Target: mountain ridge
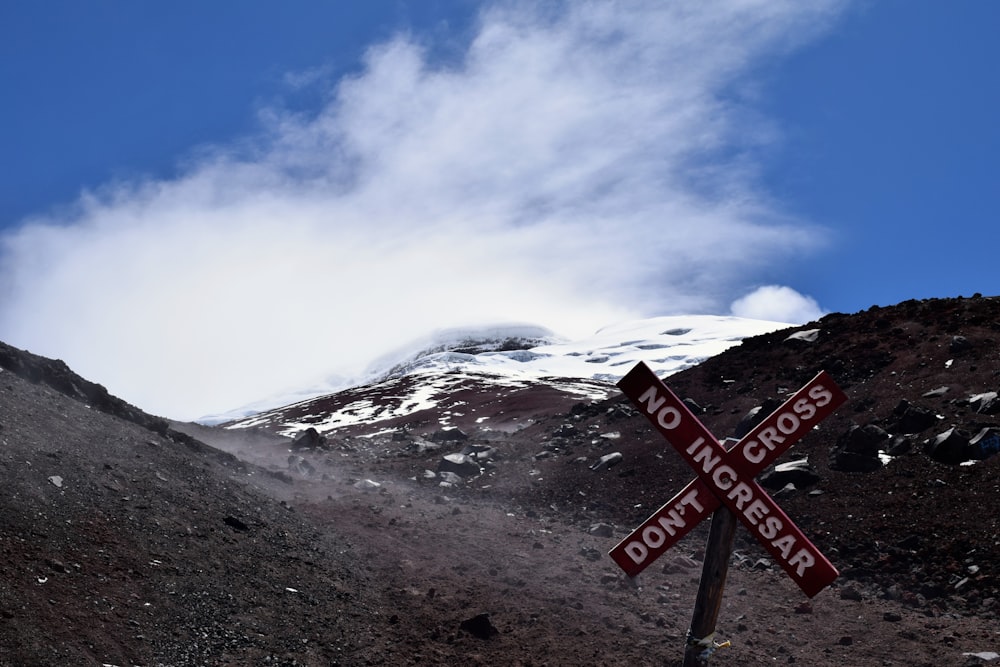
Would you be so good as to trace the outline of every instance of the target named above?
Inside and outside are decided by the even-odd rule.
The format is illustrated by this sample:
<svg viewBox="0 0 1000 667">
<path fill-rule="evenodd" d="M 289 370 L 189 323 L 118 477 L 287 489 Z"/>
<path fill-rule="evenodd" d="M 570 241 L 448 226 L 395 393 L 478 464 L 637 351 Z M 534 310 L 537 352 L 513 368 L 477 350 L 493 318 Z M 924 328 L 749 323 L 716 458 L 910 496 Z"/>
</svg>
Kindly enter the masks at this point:
<svg viewBox="0 0 1000 667">
<path fill-rule="evenodd" d="M 550 330 L 532 325 L 511 325 L 456 329 L 439 333 L 386 355 L 372 365 L 362 380 L 332 391 L 320 392 L 290 403 L 246 413 L 245 409 L 236 410 L 234 415 L 214 417 L 207 422 L 238 428 L 241 424 L 256 425 L 261 421 L 261 414 L 275 414 L 283 410 L 297 410 L 301 405 L 319 401 L 329 404 L 335 394 L 388 382 L 413 373 L 420 373 L 427 377 L 460 371 L 492 377 L 495 382 L 502 382 L 501 378 L 514 385 L 550 378 L 563 378 L 563 384 L 596 387 L 600 382 L 610 386 L 636 362 L 642 360 L 665 376 L 695 365 L 751 336 L 793 326 L 789 324 L 729 316 L 694 315 L 690 316 L 664 316 L 622 322 L 604 327 L 591 336 L 573 341 L 555 336 Z"/>
</svg>

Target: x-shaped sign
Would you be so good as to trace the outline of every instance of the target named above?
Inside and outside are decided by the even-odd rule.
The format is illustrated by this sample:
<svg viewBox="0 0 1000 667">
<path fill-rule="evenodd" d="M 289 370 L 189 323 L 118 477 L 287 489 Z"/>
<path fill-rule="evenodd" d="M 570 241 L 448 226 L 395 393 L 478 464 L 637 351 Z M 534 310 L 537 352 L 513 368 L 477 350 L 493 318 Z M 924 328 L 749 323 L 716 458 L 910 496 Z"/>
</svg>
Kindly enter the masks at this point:
<svg viewBox="0 0 1000 667">
<path fill-rule="evenodd" d="M 727 451 L 674 393 L 644 363 L 640 363 L 617 384 L 695 471 L 699 476 L 611 550 L 610 556 L 630 576 L 636 575 L 678 541 L 703 519 L 723 505 L 733 512 L 808 596 L 812 597 L 832 582 L 839 574 L 834 566 L 803 534 L 753 478 L 847 399 L 826 372 L 820 373 Z"/>
</svg>

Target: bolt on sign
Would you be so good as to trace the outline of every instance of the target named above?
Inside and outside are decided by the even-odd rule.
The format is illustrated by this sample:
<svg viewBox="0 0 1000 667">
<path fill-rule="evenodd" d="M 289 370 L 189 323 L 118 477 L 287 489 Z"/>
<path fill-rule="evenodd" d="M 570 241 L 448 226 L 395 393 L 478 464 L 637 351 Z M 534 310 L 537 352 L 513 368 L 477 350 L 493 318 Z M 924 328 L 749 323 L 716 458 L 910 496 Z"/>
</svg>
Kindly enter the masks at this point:
<svg viewBox="0 0 1000 667">
<path fill-rule="evenodd" d="M 754 478 L 804 435 L 846 401 L 846 397 L 828 374 L 822 371 L 727 451 L 676 395 L 644 364 L 640 363 L 617 384 L 694 470 L 697 477 L 608 553 L 629 576 L 635 576 L 689 532 L 693 527 L 723 505 L 737 517 L 808 596 L 813 597 L 836 579 L 839 573 L 827 558 L 814 546 Z"/>
</svg>

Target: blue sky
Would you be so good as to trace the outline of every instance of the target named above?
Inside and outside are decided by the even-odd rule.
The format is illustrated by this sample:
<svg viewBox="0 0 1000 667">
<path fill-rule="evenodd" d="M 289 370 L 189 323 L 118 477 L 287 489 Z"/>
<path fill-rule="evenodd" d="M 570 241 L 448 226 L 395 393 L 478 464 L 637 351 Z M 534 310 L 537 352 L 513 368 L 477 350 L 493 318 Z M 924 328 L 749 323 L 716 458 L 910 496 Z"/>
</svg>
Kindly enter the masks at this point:
<svg viewBox="0 0 1000 667">
<path fill-rule="evenodd" d="M 1000 81 L 991 70 L 1000 59 L 1000 4 L 988 1 L 630 2 L 525 3 L 460 0 L 271 3 L 257 2 L 39 2 L 0 4 L 0 179 L 0 340 L 66 361 L 77 370 L 150 411 L 187 418 L 228 409 L 303 382 L 360 372 L 373 357 L 433 329 L 490 321 L 533 321 L 573 336 L 628 317 L 703 311 L 794 321 L 908 299 L 998 293 L 993 267 L 1000 145 Z"/>
</svg>

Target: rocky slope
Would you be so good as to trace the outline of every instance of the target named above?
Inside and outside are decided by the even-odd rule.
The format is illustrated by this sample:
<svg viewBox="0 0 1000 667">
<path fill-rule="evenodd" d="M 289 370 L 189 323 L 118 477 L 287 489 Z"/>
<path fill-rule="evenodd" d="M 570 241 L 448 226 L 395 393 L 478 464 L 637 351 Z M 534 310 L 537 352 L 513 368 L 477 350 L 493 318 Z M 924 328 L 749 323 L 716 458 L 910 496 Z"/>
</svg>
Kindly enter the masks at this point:
<svg viewBox="0 0 1000 667">
<path fill-rule="evenodd" d="M 572 665 L 679 664 L 695 594 L 706 530 L 700 527 L 634 581 L 623 576 L 605 552 L 693 476 L 638 412 L 609 386 L 605 398 L 566 391 L 561 379 L 499 390 L 485 377 L 466 376 L 445 387 L 452 403 L 407 412 L 396 409 L 437 379 L 418 375 L 328 398 L 328 410 L 366 400 L 393 419 L 360 419 L 291 441 L 277 422 L 234 430 L 162 422 L 119 403 L 98 403 L 101 392 L 58 364 L 3 347 L 0 364 L 0 476 L 5 490 L 0 521 L 5 574 L 0 581 L 0 664 L 322 665 L 407 664 Z M 769 480 L 782 506 L 843 573 L 835 585 L 808 601 L 741 528 L 716 636 L 734 643 L 714 656 L 712 664 L 905 665 L 969 665 L 989 662 L 1000 649 L 997 595 L 1000 585 L 1000 456 L 991 456 L 1000 376 L 1000 300 L 979 297 L 909 302 L 755 337 L 667 380 L 673 391 L 697 405 L 704 423 L 718 435 L 733 433 L 753 408 L 773 405 L 824 368 L 834 376 L 850 400 L 782 459 L 808 458 L 811 476 Z"/>
</svg>

